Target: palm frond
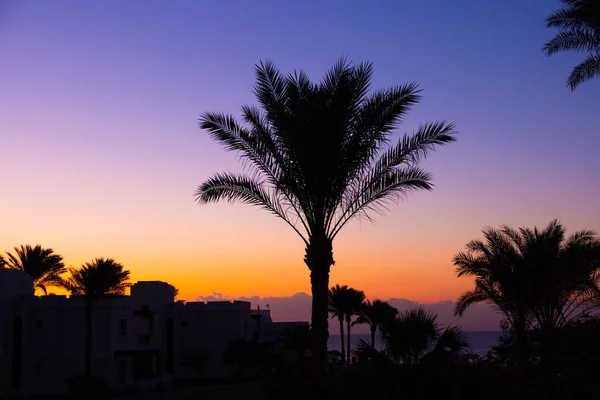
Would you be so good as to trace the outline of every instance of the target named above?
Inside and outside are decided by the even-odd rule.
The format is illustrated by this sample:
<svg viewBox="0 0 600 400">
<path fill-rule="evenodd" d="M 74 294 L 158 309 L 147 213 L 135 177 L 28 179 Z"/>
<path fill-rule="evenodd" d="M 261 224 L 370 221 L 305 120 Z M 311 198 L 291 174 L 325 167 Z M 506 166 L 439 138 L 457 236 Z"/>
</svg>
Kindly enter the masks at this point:
<svg viewBox="0 0 600 400">
<path fill-rule="evenodd" d="M 543 50 L 546 56 L 550 56 L 556 53 L 566 51 L 588 52 L 593 51 L 599 47 L 600 45 L 598 34 L 579 28 L 570 29 L 572 30 L 557 33 L 555 37 L 554 37 L 544 45 Z"/>
<path fill-rule="evenodd" d="M 130 272 L 124 268 L 121 264 L 110 258 L 96 258 L 91 262 L 85 263 L 79 269 L 71 268 L 69 270 L 71 276 L 63 281 L 63 287 L 73 295 L 78 295 L 85 296 L 86 300 L 93 301 L 108 295 L 121 295 L 125 294 L 126 289 L 131 286 L 129 279 Z"/>
<path fill-rule="evenodd" d="M 590 55 L 588 58 L 574 68 L 571 73 L 567 81 L 567 86 L 572 90 L 573 90 L 582 83 L 593 78 L 600 76 L 600 55 Z"/>
<path fill-rule="evenodd" d="M 473 304 L 490 300 L 486 292 L 479 288 L 473 290 L 467 291 L 460 296 L 456 303 L 454 313 L 458 316 L 462 316 L 468 307 L 469 307 Z"/>
<path fill-rule="evenodd" d="M 196 198 L 199 203 L 203 204 L 211 202 L 227 201 L 232 202 L 238 201 L 247 204 L 260 207 L 272 213 L 280 218 L 290 225 L 303 240 L 307 242 L 305 237 L 294 224 L 288 212 L 282 207 L 283 201 L 275 195 L 267 191 L 261 183 L 249 177 L 227 173 L 221 173 L 213 176 L 200 185 L 196 192 Z"/>
</svg>

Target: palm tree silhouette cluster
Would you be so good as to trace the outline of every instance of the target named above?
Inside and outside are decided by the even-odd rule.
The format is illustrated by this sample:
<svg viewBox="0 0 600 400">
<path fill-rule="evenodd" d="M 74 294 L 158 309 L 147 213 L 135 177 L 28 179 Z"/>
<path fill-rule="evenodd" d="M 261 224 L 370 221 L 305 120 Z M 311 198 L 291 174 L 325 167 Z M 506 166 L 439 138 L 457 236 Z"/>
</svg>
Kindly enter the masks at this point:
<svg viewBox="0 0 600 400">
<path fill-rule="evenodd" d="M 418 308 L 401 313 L 387 302 L 381 300 L 367 301 L 363 291 L 345 286 L 336 285 L 329 289 L 329 311 L 333 318 L 337 318 L 340 322 L 341 358 L 346 363 L 350 365 L 353 353 L 359 363 L 370 362 L 391 362 L 406 365 L 417 364 L 423 361 L 442 360 L 448 361 L 464 353 L 469 347 L 466 337 L 460 328 L 453 326 L 442 329 L 437 321 L 437 316 L 422 309 Z M 353 352 L 350 339 L 351 326 L 365 324 L 369 326 L 370 334 L 370 342 L 361 339 Z M 376 348 L 376 336 L 378 332 L 384 348 L 380 352 Z M 344 343 L 344 321 L 346 325 L 346 343 Z"/>
<path fill-rule="evenodd" d="M 121 264 L 110 258 L 97 258 L 90 262 L 84 264 L 79 268 L 65 268 L 62 256 L 58 255 L 50 248 L 44 248 L 40 245 L 23 245 L 14 248 L 14 253 L 7 252 L 6 260 L 0 256 L 0 267 L 21 271 L 30 275 L 33 279 L 34 291 L 40 289 L 46 296 L 48 287 L 56 287 L 66 289 L 71 295 L 82 296 L 85 303 L 86 329 L 84 376 L 91 377 L 92 338 L 93 332 L 92 320 L 93 306 L 99 299 L 111 295 L 124 295 L 126 290 L 130 286 L 129 279 L 129 272 Z M 64 273 L 68 273 L 68 277 L 63 277 Z"/>
<path fill-rule="evenodd" d="M 456 305 L 455 313 L 460 316 L 472 303 L 483 302 L 489 304 L 504 316 L 503 327 L 508 334 L 507 342 L 514 344 L 521 363 L 529 363 L 528 339 L 532 330 L 550 332 L 573 325 L 592 312 L 597 311 L 600 304 L 600 238 L 591 230 L 578 231 L 567 237 L 565 228 L 558 220 L 553 220 L 542 230 L 523 227 L 518 230 L 504 225 L 498 229 L 488 228 L 483 231 L 484 240 L 473 240 L 466 245 L 467 251 L 458 253 L 454 258 L 457 275 L 474 277 L 474 288 L 461 296 Z"/>
</svg>

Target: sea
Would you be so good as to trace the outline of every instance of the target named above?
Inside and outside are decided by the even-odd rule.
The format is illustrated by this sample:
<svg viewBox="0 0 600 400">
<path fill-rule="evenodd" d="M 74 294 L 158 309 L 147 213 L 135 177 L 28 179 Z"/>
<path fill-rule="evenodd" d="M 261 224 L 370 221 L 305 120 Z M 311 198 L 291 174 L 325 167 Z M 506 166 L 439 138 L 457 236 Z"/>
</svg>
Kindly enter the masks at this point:
<svg viewBox="0 0 600 400">
<path fill-rule="evenodd" d="M 466 335 L 470 345 L 470 351 L 475 354 L 485 355 L 491 348 L 497 344 L 502 332 L 500 331 L 468 331 L 464 333 Z M 337 334 L 330 334 L 328 345 L 329 350 L 335 350 L 340 351 L 340 336 Z M 361 339 L 363 339 L 370 343 L 370 334 L 351 334 L 351 347 L 354 348 Z M 380 348 L 380 343 L 376 343 L 377 347 Z"/>
</svg>

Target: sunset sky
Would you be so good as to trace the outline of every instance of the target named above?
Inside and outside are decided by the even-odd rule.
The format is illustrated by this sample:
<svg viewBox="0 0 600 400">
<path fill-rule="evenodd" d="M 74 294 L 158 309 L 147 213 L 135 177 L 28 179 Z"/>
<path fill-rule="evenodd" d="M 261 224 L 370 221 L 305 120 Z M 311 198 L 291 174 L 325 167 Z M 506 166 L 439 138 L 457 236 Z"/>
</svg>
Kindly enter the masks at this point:
<svg viewBox="0 0 600 400">
<path fill-rule="evenodd" d="M 374 62 L 374 89 L 415 81 L 422 87 L 424 97 L 397 133 L 412 132 L 420 122 L 447 120 L 457 123 L 458 141 L 438 150 L 424 165 L 434 174 L 435 191 L 413 194 L 374 224 L 355 220 L 334 242 L 335 262 L 330 281 L 363 289 L 370 298 L 399 298 L 422 302 L 454 301 L 471 281 L 455 278 L 451 258 L 488 225 L 541 226 L 558 217 L 570 231 L 586 228 L 600 230 L 600 145 L 599 80 L 584 83 L 574 93 L 565 88 L 565 78 L 581 57 L 573 54 L 545 58 L 540 48 L 555 32 L 544 28 L 544 18 L 561 4 L 555 0 L 459 1 L 184 1 L 118 0 L 88 1 L 0 1 L 0 182 L 0 251 L 22 244 L 41 244 L 60 253 L 71 267 L 98 257 L 113 257 L 131 270 L 133 280 L 165 280 L 180 288 L 180 298 L 190 300 L 217 292 L 229 297 L 287 296 L 310 291 L 308 270 L 303 262 L 304 244 L 284 223 L 250 206 L 225 204 L 198 206 L 192 197 L 197 185 L 214 172 L 240 169 L 234 154 L 222 151 L 196 124 L 201 111 L 220 111 L 238 115 L 241 104 L 253 104 L 254 65 L 261 60 L 270 59 L 286 72 L 301 68 L 317 81 L 342 54 L 353 60 Z"/>
</svg>

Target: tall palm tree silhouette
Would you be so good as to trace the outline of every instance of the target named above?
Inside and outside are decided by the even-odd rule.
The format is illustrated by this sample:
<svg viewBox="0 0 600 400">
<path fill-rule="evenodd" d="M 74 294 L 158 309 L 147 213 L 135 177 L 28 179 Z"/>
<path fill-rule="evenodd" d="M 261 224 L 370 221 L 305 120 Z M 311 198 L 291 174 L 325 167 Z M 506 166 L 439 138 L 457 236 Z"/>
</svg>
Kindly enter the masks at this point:
<svg viewBox="0 0 600 400">
<path fill-rule="evenodd" d="M 328 308 L 333 317 L 336 317 L 340 323 L 340 330 L 342 357 L 349 363 L 351 359 L 351 319 L 358 314 L 363 302 L 365 298 L 364 292 L 347 286 L 336 285 L 329 290 L 328 303 Z M 344 320 L 346 323 L 346 343 L 344 343 Z"/>
<path fill-rule="evenodd" d="M 332 318 L 337 318 L 339 323 L 340 341 L 341 356 L 345 363 L 346 359 L 344 332 L 344 319 L 346 311 L 346 295 L 349 289 L 348 285 L 339 286 L 341 285 L 336 285 L 329 289 L 328 296 L 328 312 L 332 314 Z"/>
<path fill-rule="evenodd" d="M 498 229 L 488 228 L 483 231 L 485 241 L 475 240 L 467 244 L 467 252 L 458 253 L 454 258 L 457 276 L 475 276 L 475 288 L 461 295 L 454 311 L 461 316 L 472 303 L 484 302 L 492 305 L 503 314 L 516 341 L 523 352 L 526 344 L 526 331 L 534 326 L 546 329 L 551 329 L 565 324 L 581 315 L 591 307 L 597 306 L 600 295 L 598 284 L 600 268 L 600 242 L 593 231 L 580 231 L 566 238 L 564 225 L 554 219 L 543 230 L 526 228 L 514 229 L 504 225 Z"/>
<path fill-rule="evenodd" d="M 47 294 L 47 287 L 52 286 L 61 286 L 62 280 L 61 275 L 66 272 L 63 262 L 62 256 L 58 255 L 50 248 L 42 248 L 41 245 L 23 245 L 14 248 L 14 254 L 7 252 L 7 257 L 6 261 L 0 260 L 0 267 L 4 264 L 5 268 L 23 271 L 31 276 L 33 279 L 34 290 L 40 289 L 45 294 Z"/>
<path fill-rule="evenodd" d="M 558 28 L 559 32 L 549 41 L 544 45 L 543 50 L 547 56 L 566 51 L 587 52 L 587 58 L 573 69 L 567 80 L 568 87 L 573 90 L 585 81 L 600 76 L 600 2 L 596 0 L 561 0 L 565 7 L 555 12 L 546 19 L 546 28 Z"/>
<path fill-rule="evenodd" d="M 233 116 L 208 112 L 201 115 L 200 126 L 229 151 L 237 151 L 250 169 L 249 174 L 218 173 L 201 184 L 197 191 L 197 201 L 201 204 L 226 200 L 242 202 L 260 207 L 285 221 L 301 238 L 305 246 L 304 261 L 310 271 L 312 298 L 312 318 L 313 351 L 316 370 L 323 373 L 326 363 L 328 328 L 328 295 L 330 267 L 334 264 L 333 241 L 342 228 L 353 218 L 384 210 L 386 203 L 417 189 L 432 189 L 431 176 L 419 167 L 419 162 L 435 147 L 455 140 L 453 124 L 443 122 L 424 124 L 411 136 L 404 136 L 393 146 L 387 147 L 392 132 L 411 107 L 420 100 L 417 84 L 401 85 L 369 94 L 372 71 L 372 64 L 364 63 L 354 66 L 342 59 L 334 65 L 321 82 L 312 83 L 304 72 L 283 75 L 271 62 L 260 63 L 256 68 L 255 94 L 262 109 L 251 106 L 242 106 L 242 125 Z"/>
<path fill-rule="evenodd" d="M 377 331 L 382 329 L 381 328 L 384 324 L 388 323 L 395 318 L 398 313 L 398 310 L 385 301 L 379 300 L 375 300 L 371 302 L 367 300 L 361 306 L 358 313 L 358 317 L 352 325 L 366 324 L 369 325 L 371 338 L 371 345 L 372 349 L 375 349 L 375 339 Z"/>
<path fill-rule="evenodd" d="M 121 295 L 125 294 L 125 290 L 130 286 L 129 279 L 129 271 L 125 270 L 123 266 L 111 258 L 96 258 L 92 262 L 84 264 L 78 269 L 69 269 L 71 276 L 63 282 L 63 286 L 73 295 L 83 296 L 85 303 L 86 325 L 85 359 L 84 370 L 85 376 L 91 376 L 91 367 L 93 328 L 92 323 L 93 306 L 96 301 L 108 295 Z"/>
</svg>

